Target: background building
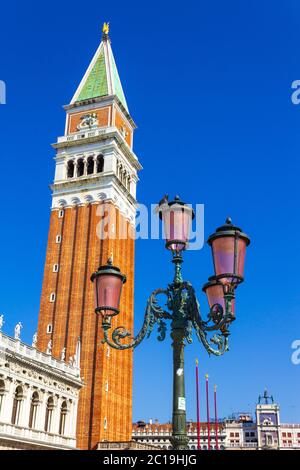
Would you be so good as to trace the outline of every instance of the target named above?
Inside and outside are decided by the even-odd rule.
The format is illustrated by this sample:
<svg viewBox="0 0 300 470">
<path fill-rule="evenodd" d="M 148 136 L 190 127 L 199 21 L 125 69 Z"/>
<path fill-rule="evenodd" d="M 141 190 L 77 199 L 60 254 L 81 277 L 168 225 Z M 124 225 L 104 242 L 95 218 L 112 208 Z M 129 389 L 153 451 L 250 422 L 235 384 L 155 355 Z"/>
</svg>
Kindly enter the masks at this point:
<svg viewBox="0 0 300 470">
<path fill-rule="evenodd" d="M 268 396 L 267 390 L 265 391 L 263 396 L 259 396 L 258 403 L 256 407 L 256 415 L 257 429 L 258 445 L 259 449 L 278 449 L 281 447 L 280 434 L 280 421 L 279 406 L 275 404 L 272 396 Z"/>
<path fill-rule="evenodd" d="M 259 397 L 258 404 L 256 408 L 257 433 L 258 437 L 258 445 L 260 449 L 300 449 L 300 424 L 285 424 L 280 422 L 280 410 L 278 405 L 274 401 L 273 397 L 268 395 L 266 390 L 263 395 Z"/>
<path fill-rule="evenodd" d="M 280 424 L 280 417 L 279 406 L 274 402 L 273 397 L 268 396 L 267 390 L 262 397 L 260 395 L 256 409 L 256 420 L 254 421 L 250 413 L 240 413 L 235 416 L 218 421 L 218 448 L 221 450 L 258 450 L 275 449 L 282 450 L 289 449 L 300 450 L 300 424 Z M 170 440 L 172 429 L 171 423 L 164 424 L 160 424 L 157 420 L 153 423 L 151 419 L 150 422 L 139 421 L 133 425 L 133 440 L 148 445 L 154 445 L 162 449 L 171 449 L 171 444 Z M 189 449 L 193 450 L 197 450 L 197 423 L 193 422 L 188 422 Z M 208 428 L 207 423 L 201 423 L 200 440 L 201 450 L 208 450 Z M 211 450 L 216 450 L 216 432 L 215 425 L 212 421 L 210 425 Z"/>
<path fill-rule="evenodd" d="M 160 424 L 157 420 L 153 423 L 150 419 L 150 422 L 139 421 L 133 425 L 133 439 L 145 445 L 154 445 L 162 449 L 171 450 L 172 448 L 170 440 L 172 431 L 172 423 Z M 190 450 L 197 450 L 197 423 L 193 422 L 187 422 L 187 433 L 190 440 L 188 445 Z M 208 447 L 208 440 L 207 423 L 201 423 L 201 429 L 200 433 L 201 439 L 201 448 L 206 451 Z M 219 423 L 218 440 L 219 447 L 223 450 L 225 447 L 226 434 L 225 430 L 224 423 Z M 211 424 L 211 449 L 215 449 L 216 445 L 215 436 L 215 428 L 214 424 Z"/>
<path fill-rule="evenodd" d="M 47 354 L 40 352 L 34 346 L 29 346 L 20 341 L 19 337 L 13 338 L 0 331 L 0 449 L 76 449 L 76 427 L 79 392 L 82 386 L 79 368 L 56 359 L 51 354 L 49 350 Z"/>
</svg>

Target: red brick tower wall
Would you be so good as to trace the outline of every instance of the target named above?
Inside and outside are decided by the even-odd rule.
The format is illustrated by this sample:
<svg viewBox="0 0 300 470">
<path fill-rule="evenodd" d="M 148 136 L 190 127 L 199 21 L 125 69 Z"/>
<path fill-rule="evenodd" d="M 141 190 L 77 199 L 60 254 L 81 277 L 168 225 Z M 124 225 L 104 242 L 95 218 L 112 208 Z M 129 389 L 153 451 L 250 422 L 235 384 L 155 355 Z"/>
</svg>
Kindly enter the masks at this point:
<svg viewBox="0 0 300 470">
<path fill-rule="evenodd" d="M 52 354 L 59 359 L 62 349 L 66 346 L 66 362 L 75 352 L 78 337 L 81 337 L 81 376 L 85 384 L 80 393 L 77 428 L 77 446 L 82 449 L 94 449 L 98 441 L 126 441 L 131 439 L 132 407 L 132 351 L 116 351 L 101 343 L 103 336 L 100 319 L 94 312 L 94 298 L 93 285 L 90 279 L 91 274 L 102 264 L 106 264 L 107 258 L 113 252 L 114 262 L 127 276 L 127 282 L 124 286 L 121 301 L 121 314 L 113 319 L 113 327 L 123 325 L 133 333 L 134 255 L 134 239 L 100 239 L 97 235 L 97 227 L 102 217 L 96 214 L 99 203 L 65 208 L 63 218 L 58 218 L 59 210 L 52 210 L 51 216 L 38 326 L 38 347 L 43 351 L 47 350 L 48 341 L 52 339 Z M 116 221 L 116 231 L 118 235 L 119 223 L 125 224 L 128 230 L 128 222 L 121 216 Z M 52 324 L 52 334 L 47 334 L 47 324 Z M 59 264 L 59 272 L 53 272 L 53 264 Z M 56 294 L 55 302 L 50 302 L 51 292 Z M 56 235 L 61 235 L 61 243 L 56 243 Z"/>
</svg>

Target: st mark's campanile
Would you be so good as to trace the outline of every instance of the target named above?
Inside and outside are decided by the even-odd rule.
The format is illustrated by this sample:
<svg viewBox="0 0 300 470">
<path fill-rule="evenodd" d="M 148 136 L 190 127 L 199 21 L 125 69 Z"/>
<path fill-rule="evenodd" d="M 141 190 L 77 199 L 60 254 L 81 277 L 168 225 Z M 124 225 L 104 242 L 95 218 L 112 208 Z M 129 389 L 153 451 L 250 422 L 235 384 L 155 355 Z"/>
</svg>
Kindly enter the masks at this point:
<svg viewBox="0 0 300 470">
<path fill-rule="evenodd" d="M 132 350 L 116 351 L 101 343 L 102 335 L 101 322 L 94 312 L 94 295 L 90 275 L 101 265 L 105 264 L 109 256 L 113 254 L 114 263 L 127 275 L 127 282 L 124 286 L 121 302 L 121 314 L 113 319 L 115 326 L 122 325 L 133 332 L 134 260 L 134 239 L 123 234 L 133 230 L 135 217 L 137 173 L 142 168 L 132 149 L 135 124 L 129 112 L 108 36 L 108 26 L 104 24 L 102 40 L 70 104 L 65 106 L 66 114 L 65 134 L 52 146 L 56 149 L 54 182 L 51 187 L 52 193 L 52 207 L 38 325 L 38 348 L 45 352 L 50 345 L 53 356 L 69 361 L 78 360 L 78 344 L 80 344 L 80 372 L 84 385 L 80 393 L 77 421 L 77 446 L 82 449 L 94 449 L 99 441 L 131 441 L 132 403 Z M 112 208 L 114 215 L 110 219 L 107 215 L 107 208 Z"/>
</svg>

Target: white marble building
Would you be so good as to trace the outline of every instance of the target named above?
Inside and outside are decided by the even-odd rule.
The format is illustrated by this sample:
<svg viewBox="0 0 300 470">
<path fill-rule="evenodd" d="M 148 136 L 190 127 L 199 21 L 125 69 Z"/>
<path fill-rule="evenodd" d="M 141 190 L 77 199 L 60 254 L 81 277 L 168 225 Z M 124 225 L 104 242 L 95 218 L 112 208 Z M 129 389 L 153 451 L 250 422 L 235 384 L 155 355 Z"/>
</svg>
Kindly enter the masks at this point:
<svg viewBox="0 0 300 470">
<path fill-rule="evenodd" d="M 78 364 L 70 364 L 54 359 L 51 355 L 51 344 L 49 354 L 42 353 L 35 348 L 36 336 L 33 341 L 33 345 L 29 346 L 20 340 L 21 325 L 17 325 L 15 331 L 15 339 L 0 331 L 0 449 L 76 449 L 76 423 L 79 392 L 82 386 Z"/>
</svg>

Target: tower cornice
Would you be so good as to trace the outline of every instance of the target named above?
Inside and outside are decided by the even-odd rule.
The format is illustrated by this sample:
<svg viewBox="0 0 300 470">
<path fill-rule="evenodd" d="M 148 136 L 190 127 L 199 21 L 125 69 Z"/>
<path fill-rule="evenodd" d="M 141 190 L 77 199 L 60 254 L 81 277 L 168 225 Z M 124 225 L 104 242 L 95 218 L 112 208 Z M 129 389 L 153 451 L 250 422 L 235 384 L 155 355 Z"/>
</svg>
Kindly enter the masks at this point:
<svg viewBox="0 0 300 470">
<path fill-rule="evenodd" d="M 88 193 L 90 191 L 96 189 L 100 191 L 105 186 L 112 182 L 112 183 L 116 185 L 121 193 L 125 196 L 129 203 L 131 203 L 134 208 L 137 203 L 136 199 L 132 196 L 128 190 L 126 190 L 117 177 L 111 172 L 106 174 L 96 175 L 92 177 L 85 177 L 81 179 L 73 180 L 69 180 L 60 182 L 56 182 L 50 185 L 50 188 L 54 193 L 59 192 L 60 196 L 64 196 L 68 193 L 77 192 L 83 190 Z M 98 185 L 100 181 L 102 183 L 100 187 Z"/>
<path fill-rule="evenodd" d="M 115 141 L 118 147 L 128 159 L 128 160 L 137 171 L 143 169 L 137 158 L 135 154 L 131 150 L 120 134 L 116 127 L 109 127 L 111 128 L 98 129 L 89 131 L 81 132 L 75 134 L 59 137 L 58 142 L 51 145 L 55 150 L 75 147 L 79 147 L 88 144 L 95 143 L 111 139 L 111 140 Z M 92 133 L 95 135 L 90 135 Z"/>
</svg>

